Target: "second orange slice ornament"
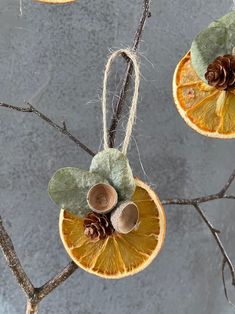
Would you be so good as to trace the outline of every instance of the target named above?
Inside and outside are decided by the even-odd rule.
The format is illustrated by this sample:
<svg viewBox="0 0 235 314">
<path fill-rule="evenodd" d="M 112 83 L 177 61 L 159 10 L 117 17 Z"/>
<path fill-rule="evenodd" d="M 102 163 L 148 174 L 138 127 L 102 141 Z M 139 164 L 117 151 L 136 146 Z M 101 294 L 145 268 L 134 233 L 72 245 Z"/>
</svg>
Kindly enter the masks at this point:
<svg viewBox="0 0 235 314">
<path fill-rule="evenodd" d="M 77 265 L 89 273 L 108 279 L 117 279 L 136 274 L 148 266 L 158 254 L 163 244 L 166 230 L 166 220 L 163 207 L 156 193 L 146 184 L 133 176 L 129 162 L 126 156 L 135 117 L 139 86 L 139 67 L 136 55 L 128 49 L 122 49 L 115 52 L 110 56 L 105 70 L 103 98 L 102 104 L 103 112 L 104 149 L 93 157 L 89 171 L 85 171 L 78 168 L 67 167 L 58 170 L 49 182 L 48 191 L 51 198 L 61 208 L 59 224 L 60 237 L 68 254 Z M 132 60 L 135 73 L 135 89 L 130 111 L 126 134 L 121 151 L 108 146 L 108 137 L 106 123 L 106 90 L 108 74 L 112 63 L 116 57 L 124 54 Z"/>
<path fill-rule="evenodd" d="M 209 25 L 209 27 L 199 33 L 193 42 L 191 49 L 180 61 L 175 70 L 173 81 L 173 94 L 176 106 L 181 116 L 190 127 L 205 136 L 226 139 L 235 138 L 235 48 L 235 35 L 234 31 L 235 25 L 235 12 L 233 11 Z"/>
</svg>

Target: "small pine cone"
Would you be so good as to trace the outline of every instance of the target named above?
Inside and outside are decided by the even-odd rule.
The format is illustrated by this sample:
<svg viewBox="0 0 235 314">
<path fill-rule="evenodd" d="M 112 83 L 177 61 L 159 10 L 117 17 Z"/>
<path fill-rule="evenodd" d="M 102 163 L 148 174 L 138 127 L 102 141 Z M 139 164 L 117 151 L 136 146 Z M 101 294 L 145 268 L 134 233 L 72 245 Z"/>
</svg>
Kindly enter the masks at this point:
<svg viewBox="0 0 235 314">
<path fill-rule="evenodd" d="M 207 80 L 209 85 L 213 86 L 220 90 L 227 90 L 225 91 L 231 90 L 235 88 L 235 55 L 223 55 L 225 56 L 220 56 L 218 57 L 208 66 L 207 71 L 205 75 L 206 80 Z"/>
<path fill-rule="evenodd" d="M 94 241 L 103 240 L 109 236 L 114 232 L 114 229 L 111 223 L 109 215 L 103 215 L 93 212 L 91 212 L 87 214 L 87 215 L 84 219 L 83 226 L 84 224 L 84 234 L 88 237 L 92 239 Z"/>
</svg>

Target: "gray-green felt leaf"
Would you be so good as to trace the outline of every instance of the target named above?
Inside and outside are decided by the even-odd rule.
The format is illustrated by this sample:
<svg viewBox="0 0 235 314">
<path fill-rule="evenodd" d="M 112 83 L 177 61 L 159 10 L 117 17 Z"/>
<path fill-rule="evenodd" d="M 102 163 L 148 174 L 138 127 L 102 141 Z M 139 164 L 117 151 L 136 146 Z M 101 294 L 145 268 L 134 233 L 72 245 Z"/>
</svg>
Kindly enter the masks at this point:
<svg viewBox="0 0 235 314">
<path fill-rule="evenodd" d="M 78 169 L 78 168 L 67 167 L 57 170 L 51 179 L 48 186 L 48 192 L 52 200 L 61 208 L 68 210 L 77 215 L 83 216 L 89 211 L 89 207 L 87 201 L 87 194 L 90 188 L 94 185 L 100 183 L 107 183 L 109 182 L 100 175 L 96 173 L 92 173 Z"/>
<path fill-rule="evenodd" d="M 133 194 L 135 190 L 135 182 L 129 162 L 126 156 L 118 150 L 113 148 L 112 148 L 99 152 L 93 159 L 90 167 L 90 171 L 94 173 L 98 173 L 102 176 L 108 179 L 109 183 L 115 188 L 118 194 L 120 200 L 126 200 L 130 199 Z"/>
<path fill-rule="evenodd" d="M 197 35 L 192 44 L 191 51 L 191 59 L 192 65 L 198 75 L 202 80 L 206 81 L 205 76 L 207 69 L 208 65 L 214 61 L 218 56 L 228 54 L 232 54 L 233 49 L 235 46 L 235 10 L 210 24 L 209 26 Z"/>
</svg>

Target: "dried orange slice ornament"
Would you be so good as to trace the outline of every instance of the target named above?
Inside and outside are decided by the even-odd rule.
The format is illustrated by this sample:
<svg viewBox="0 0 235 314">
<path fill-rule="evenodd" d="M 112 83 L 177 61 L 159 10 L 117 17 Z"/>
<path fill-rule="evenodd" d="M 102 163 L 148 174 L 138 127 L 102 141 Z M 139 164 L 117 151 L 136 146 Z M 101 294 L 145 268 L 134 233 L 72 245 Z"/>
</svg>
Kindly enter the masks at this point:
<svg viewBox="0 0 235 314">
<path fill-rule="evenodd" d="M 49 183 L 48 191 L 52 199 L 61 209 L 59 224 L 60 236 L 67 252 L 74 262 L 86 271 L 105 278 L 120 278 L 134 274 L 142 270 L 149 265 L 158 254 L 163 244 L 166 230 L 166 220 L 164 210 L 158 197 L 150 187 L 140 180 L 134 178 L 128 161 L 125 155 L 117 149 L 109 148 L 100 152 L 93 158 L 89 171 L 69 167 L 60 169 L 55 173 Z"/>
<path fill-rule="evenodd" d="M 123 234 L 116 232 L 102 240 L 97 241 L 93 241 L 84 234 L 84 220 L 76 216 L 65 210 L 61 210 L 59 223 L 60 235 L 66 250 L 69 255 L 75 263 L 88 272 L 107 279 L 117 279 L 136 274 L 148 266 L 158 254 L 163 244 L 166 227 L 166 221 L 163 208 L 156 194 L 144 183 L 136 178 L 136 188 L 132 200 L 137 206 L 139 210 L 139 220 L 137 228 L 127 234 Z"/>
<path fill-rule="evenodd" d="M 127 151 L 131 136 L 136 110 L 140 78 L 138 62 L 135 54 L 129 50 L 121 49 L 111 55 L 108 61 L 105 71 L 103 101 L 102 105 L 103 113 L 104 149 L 95 155 L 92 160 L 89 171 L 85 171 L 78 168 L 67 167 L 58 170 L 51 179 L 48 186 L 48 191 L 51 198 L 61 209 L 59 223 L 60 236 L 67 252 L 73 261 L 87 272 L 105 278 L 113 278 L 117 279 L 136 274 L 148 266 L 158 254 L 163 244 L 166 230 L 166 220 L 164 210 L 158 197 L 150 187 L 139 179 L 134 178 L 127 156 Z M 121 151 L 117 149 L 109 147 L 106 124 L 106 101 L 105 97 L 108 73 L 110 72 L 110 67 L 115 58 L 124 54 L 132 61 L 136 78 L 135 85 L 135 90 L 130 110 L 126 133 Z"/>
<path fill-rule="evenodd" d="M 235 12 L 233 11 L 216 21 L 210 24 L 208 28 L 199 33 L 193 42 L 191 49 L 180 61 L 175 70 L 173 81 L 173 95 L 176 106 L 181 116 L 190 127 L 203 135 L 211 137 L 226 139 L 235 138 L 235 57 L 234 53 L 235 39 Z"/>
</svg>

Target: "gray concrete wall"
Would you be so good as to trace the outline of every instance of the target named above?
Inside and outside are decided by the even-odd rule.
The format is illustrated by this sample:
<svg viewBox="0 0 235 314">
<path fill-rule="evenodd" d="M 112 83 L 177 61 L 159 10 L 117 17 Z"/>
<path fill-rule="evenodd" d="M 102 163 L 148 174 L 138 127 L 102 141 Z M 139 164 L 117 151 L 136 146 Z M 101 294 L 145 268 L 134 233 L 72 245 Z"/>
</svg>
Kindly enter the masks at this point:
<svg viewBox="0 0 235 314">
<path fill-rule="evenodd" d="M 109 49 L 130 46 L 140 13 L 141 0 L 95 0 L 89 1 L 81 0 L 74 4 L 58 7 L 34 3 L 30 0 L 23 0 L 23 15 L 19 17 L 19 0 L 0 0 L 0 100 L 17 105 L 33 98 L 38 108 L 56 121 L 66 120 L 69 128 L 95 150 L 99 148 L 101 137 L 100 99 L 103 69 Z M 146 179 L 141 169 L 136 146 L 133 141 L 129 157 L 135 173 L 154 185 L 161 198 L 177 196 L 194 196 L 218 191 L 234 167 L 235 141 L 224 141 L 202 137 L 187 127 L 177 113 L 172 100 L 171 84 L 173 71 L 178 60 L 189 48 L 194 35 L 213 19 L 227 13 L 233 1 L 177 0 L 152 0 L 152 17 L 148 21 L 140 51 L 142 58 L 142 70 L 141 95 L 138 112 L 138 123 L 135 128 L 134 136 L 141 154 L 141 159 L 147 174 Z M 105 281 L 81 271 L 76 272 L 67 282 L 48 297 L 41 305 L 41 313 L 78 314 L 144 314 L 231 314 L 235 311 L 225 300 L 221 278 L 221 256 L 210 233 L 192 208 L 172 206 L 166 208 L 168 226 L 165 246 L 159 257 L 143 272 L 133 277 L 117 281 Z M 69 261 L 60 241 L 57 228 L 59 212 L 47 195 L 47 183 L 52 173 L 61 166 L 77 166 L 87 168 L 91 160 L 86 154 L 69 140 L 31 114 L 16 113 L 0 109 L 0 211 L 24 267 L 35 285 L 41 285 Z M 0 254 L 0 314 L 18 314 L 24 312 L 25 299 Z M 230 201 L 210 203 L 204 207 L 214 224 L 223 231 L 221 235 L 232 258 L 235 262 L 234 202 Z M 46 83 L 46 88 L 38 98 L 34 94 Z M 235 301 L 235 290 L 229 290 Z M 111 84 L 110 89 L 115 92 L 115 85 Z M 118 81 L 118 74 L 112 78 Z M 122 126 L 119 133 L 123 135 Z"/>
</svg>

